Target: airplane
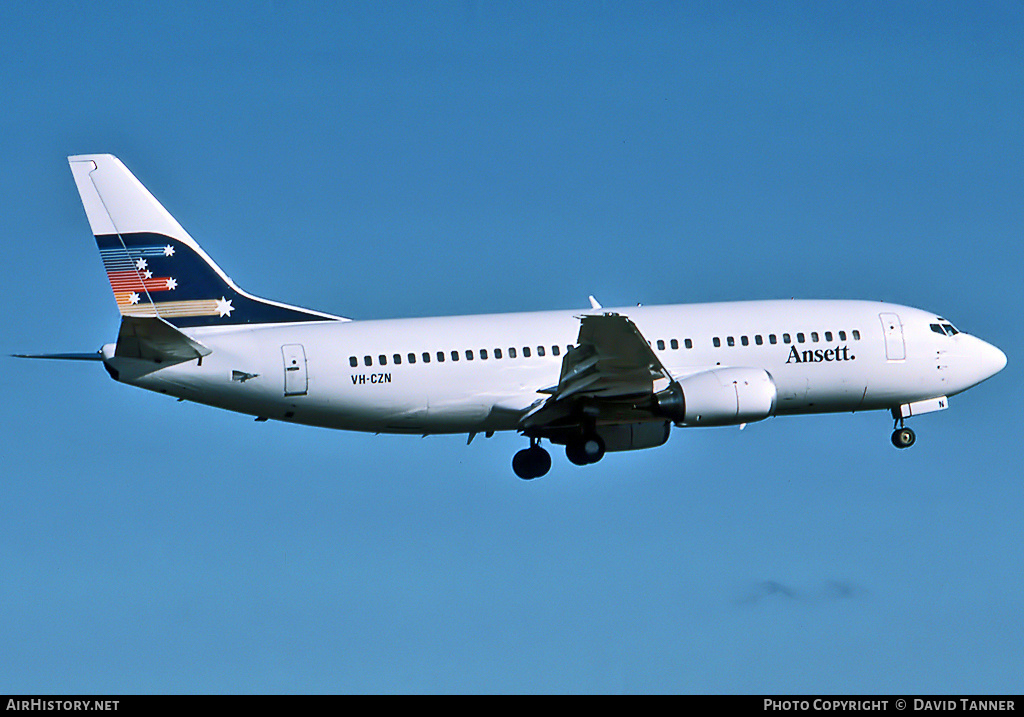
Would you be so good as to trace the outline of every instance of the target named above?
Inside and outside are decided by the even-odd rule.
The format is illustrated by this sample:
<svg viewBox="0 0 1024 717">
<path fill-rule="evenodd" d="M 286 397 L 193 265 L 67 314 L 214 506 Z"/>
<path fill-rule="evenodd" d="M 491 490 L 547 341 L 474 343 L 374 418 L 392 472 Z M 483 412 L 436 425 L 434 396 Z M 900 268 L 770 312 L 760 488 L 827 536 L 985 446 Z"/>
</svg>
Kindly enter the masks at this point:
<svg viewBox="0 0 1024 717">
<path fill-rule="evenodd" d="M 123 164 L 109 153 L 67 158 L 121 316 L 118 338 L 94 353 L 22 354 L 18 357 L 101 361 L 109 375 L 118 382 L 268 420 L 372 433 L 476 435 L 515 430 L 530 442 L 512 458 L 513 473 L 526 480 L 547 474 L 552 460 L 542 441 L 563 447 L 569 462 L 582 466 L 598 462 L 606 453 L 654 448 L 667 442 L 672 427 L 739 426 L 777 416 L 888 409 L 894 421 L 892 445 L 905 450 L 917 441 L 905 419 L 947 408 L 949 399 L 1003 370 L 1007 356 L 995 346 L 960 331 L 938 314 L 906 306 L 863 300 L 781 300 L 605 308 L 591 295 L 589 309 L 359 321 L 259 298 L 240 289 Z"/>
</svg>

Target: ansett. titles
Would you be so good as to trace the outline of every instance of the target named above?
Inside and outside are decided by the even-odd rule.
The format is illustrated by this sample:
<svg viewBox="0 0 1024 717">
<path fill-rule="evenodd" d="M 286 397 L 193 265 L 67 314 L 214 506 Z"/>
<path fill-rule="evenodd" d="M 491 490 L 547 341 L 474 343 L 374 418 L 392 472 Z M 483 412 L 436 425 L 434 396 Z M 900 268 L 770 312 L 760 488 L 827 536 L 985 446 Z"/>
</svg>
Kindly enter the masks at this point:
<svg viewBox="0 0 1024 717">
<path fill-rule="evenodd" d="M 849 353 L 849 347 L 845 346 L 825 349 L 811 349 L 799 351 L 796 346 L 792 346 L 786 364 L 795 363 L 803 363 L 808 362 L 812 363 L 823 362 L 851 361 L 855 360 L 855 356 Z"/>
</svg>

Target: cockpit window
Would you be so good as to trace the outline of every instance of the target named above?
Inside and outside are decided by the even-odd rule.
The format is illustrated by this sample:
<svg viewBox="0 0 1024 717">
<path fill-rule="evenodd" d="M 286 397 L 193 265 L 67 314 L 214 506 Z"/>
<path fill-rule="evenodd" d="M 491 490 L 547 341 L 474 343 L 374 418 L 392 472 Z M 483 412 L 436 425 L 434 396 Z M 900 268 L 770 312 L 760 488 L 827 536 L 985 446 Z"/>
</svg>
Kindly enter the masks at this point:
<svg viewBox="0 0 1024 717">
<path fill-rule="evenodd" d="M 945 330 L 946 333 L 950 336 L 956 335 L 959 331 L 949 323 L 946 323 L 941 325 Z"/>
<path fill-rule="evenodd" d="M 932 331 L 941 335 L 945 335 L 944 329 L 938 324 L 930 324 L 930 328 Z"/>
<path fill-rule="evenodd" d="M 930 329 L 934 332 L 943 335 L 953 336 L 960 332 L 948 322 L 945 322 L 941 324 L 930 324 Z"/>
</svg>

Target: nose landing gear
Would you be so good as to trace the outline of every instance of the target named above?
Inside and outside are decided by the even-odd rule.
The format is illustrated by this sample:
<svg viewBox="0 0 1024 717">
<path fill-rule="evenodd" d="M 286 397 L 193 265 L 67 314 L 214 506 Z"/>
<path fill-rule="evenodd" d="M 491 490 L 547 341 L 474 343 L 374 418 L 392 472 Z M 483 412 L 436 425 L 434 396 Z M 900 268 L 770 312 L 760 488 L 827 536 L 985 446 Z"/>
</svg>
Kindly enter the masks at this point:
<svg viewBox="0 0 1024 717">
<path fill-rule="evenodd" d="M 891 437 L 892 444 L 897 448 L 902 449 L 908 448 L 916 442 L 916 435 L 913 430 L 903 425 L 903 420 L 899 419 L 897 422 L 898 427 L 895 427 Z"/>
</svg>

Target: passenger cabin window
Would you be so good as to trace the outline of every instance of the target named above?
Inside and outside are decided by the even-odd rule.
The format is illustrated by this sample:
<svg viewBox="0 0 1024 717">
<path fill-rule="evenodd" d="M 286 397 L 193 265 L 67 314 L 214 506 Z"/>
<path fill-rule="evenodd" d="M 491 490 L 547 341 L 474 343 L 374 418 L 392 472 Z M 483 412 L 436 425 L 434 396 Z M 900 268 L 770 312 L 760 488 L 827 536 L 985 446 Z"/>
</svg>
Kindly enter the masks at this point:
<svg viewBox="0 0 1024 717">
<path fill-rule="evenodd" d="M 819 340 L 819 334 L 816 332 L 811 332 L 811 338 L 812 342 L 818 342 Z"/>
<path fill-rule="evenodd" d="M 466 359 L 471 361 L 474 357 L 473 352 L 472 350 L 467 350 L 465 351 Z"/>
<path fill-rule="evenodd" d="M 515 347 L 511 347 L 508 349 L 509 357 L 509 358 L 513 359 L 517 358 L 517 351 Z"/>
<path fill-rule="evenodd" d="M 555 356 L 559 356 L 560 354 L 560 349 L 558 345 L 553 345 L 552 348 L 552 355 Z"/>
<path fill-rule="evenodd" d="M 825 341 L 830 342 L 833 340 L 833 336 L 832 332 L 828 331 L 826 331 L 824 335 L 825 335 Z"/>
<path fill-rule="evenodd" d="M 721 346 L 721 342 L 719 337 L 714 337 L 713 340 L 713 344 L 716 348 Z"/>
<path fill-rule="evenodd" d="M 657 346 L 658 350 L 665 350 L 665 344 L 664 340 L 660 339 L 657 342 Z"/>
<path fill-rule="evenodd" d="M 367 367 L 372 366 L 372 357 L 367 355 L 368 356 L 364 356 L 364 363 Z"/>
<path fill-rule="evenodd" d="M 530 347 L 523 347 L 523 354 L 524 358 L 528 358 L 531 357 L 531 352 Z"/>
<path fill-rule="evenodd" d="M 488 357 L 488 353 L 487 349 L 480 349 L 480 352 L 479 350 L 481 360 L 486 360 Z"/>
<path fill-rule="evenodd" d="M 684 340 L 684 345 L 686 349 L 692 349 L 693 345 L 693 343 L 691 339 L 688 338 Z"/>
<path fill-rule="evenodd" d="M 854 340 L 860 340 L 861 336 L 859 330 L 854 329 L 856 330 L 852 330 L 852 336 Z"/>
<path fill-rule="evenodd" d="M 452 349 L 451 354 L 452 361 L 458 361 L 459 359 L 459 354 L 457 350 L 453 350 Z"/>
<path fill-rule="evenodd" d="M 774 334 L 769 334 L 769 343 L 773 345 L 777 344 L 777 336 Z"/>
<path fill-rule="evenodd" d="M 424 363 L 430 363 L 431 359 L 429 352 L 423 352 L 422 355 L 422 359 Z"/>
<path fill-rule="evenodd" d="M 416 357 L 415 353 L 409 353 L 407 357 L 408 361 L 408 363 L 413 364 L 417 363 L 416 362 Z"/>
<path fill-rule="evenodd" d="M 735 341 L 734 337 L 730 336 L 727 337 L 727 342 L 728 346 L 733 347 L 735 346 Z"/>
<path fill-rule="evenodd" d="M 545 350 L 544 346 L 538 346 L 537 349 L 537 355 L 541 357 L 545 356 Z"/>
<path fill-rule="evenodd" d="M 393 355 L 393 363 L 397 365 L 402 364 L 401 355 L 397 353 Z"/>
<path fill-rule="evenodd" d="M 494 348 L 494 355 L 495 359 L 501 359 L 502 357 L 502 349 L 498 348 Z"/>
<path fill-rule="evenodd" d="M 797 333 L 797 339 L 798 343 L 804 343 L 805 341 L 805 334 L 803 333 Z"/>
<path fill-rule="evenodd" d="M 755 335 L 755 344 L 758 345 L 763 345 L 763 339 L 761 335 Z"/>
<path fill-rule="evenodd" d="M 784 332 L 783 337 L 783 341 L 786 345 L 791 343 L 791 338 L 790 334 Z"/>
<path fill-rule="evenodd" d="M 379 365 L 383 366 L 387 364 L 387 357 L 384 355 L 378 355 Z"/>
<path fill-rule="evenodd" d="M 440 362 L 444 362 L 445 360 L 445 355 L 443 351 L 437 351 L 436 355 L 437 357 L 437 361 Z"/>
<path fill-rule="evenodd" d="M 675 350 L 679 348 L 679 344 L 677 339 L 671 339 L 670 341 L 670 345 L 671 349 Z"/>
<path fill-rule="evenodd" d="M 839 331 L 838 334 L 839 338 L 842 342 L 846 340 L 846 332 L 844 331 Z"/>
<path fill-rule="evenodd" d="M 358 362 L 357 357 L 353 356 L 351 356 L 349 360 L 350 366 L 352 367 L 356 367 L 358 366 Z"/>
<path fill-rule="evenodd" d="M 748 337 L 744 335 L 745 336 L 741 336 L 741 343 L 744 347 L 749 345 L 749 341 Z"/>
</svg>

